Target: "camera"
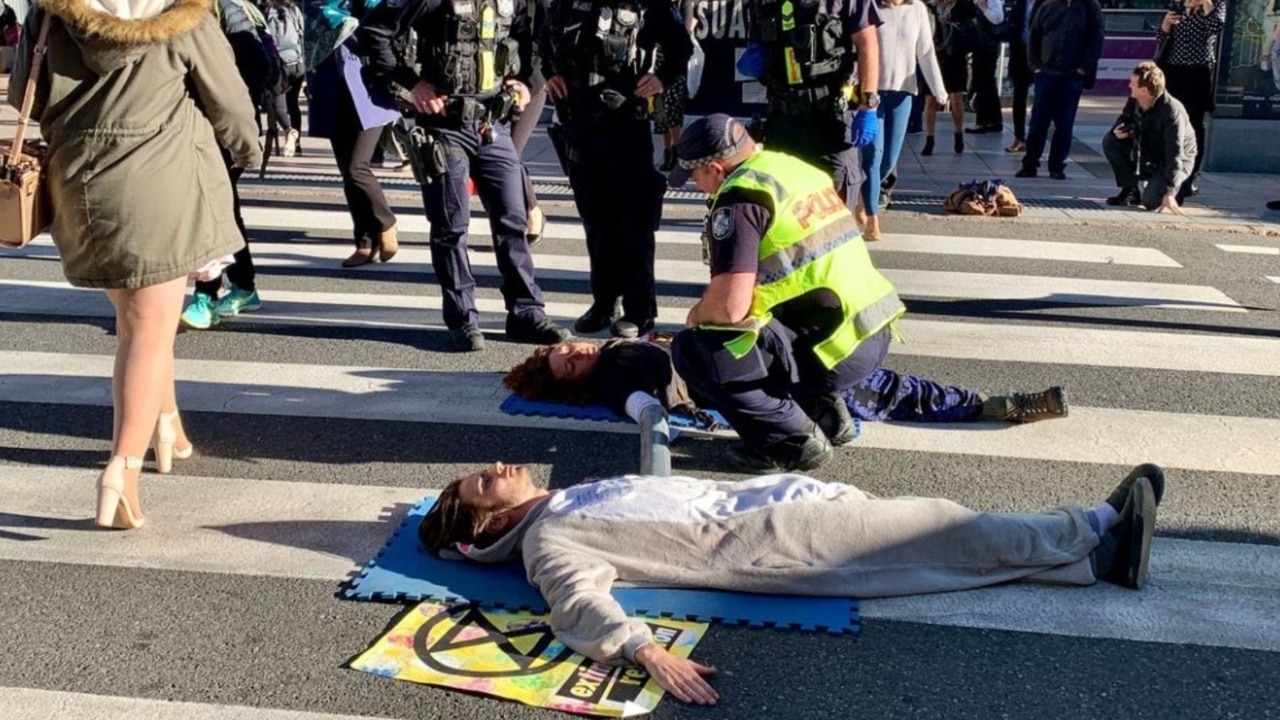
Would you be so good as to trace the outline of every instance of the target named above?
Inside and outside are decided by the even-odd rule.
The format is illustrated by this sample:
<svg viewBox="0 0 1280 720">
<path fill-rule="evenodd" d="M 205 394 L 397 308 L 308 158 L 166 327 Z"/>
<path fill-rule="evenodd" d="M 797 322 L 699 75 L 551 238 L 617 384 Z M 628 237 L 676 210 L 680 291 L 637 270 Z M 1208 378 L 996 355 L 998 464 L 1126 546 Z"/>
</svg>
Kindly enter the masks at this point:
<svg viewBox="0 0 1280 720">
<path fill-rule="evenodd" d="M 1166 4 L 1166 11 L 1172 13 L 1179 15 L 1184 15 L 1186 11 L 1185 2 L 1178 0 L 1172 0 Z"/>
</svg>

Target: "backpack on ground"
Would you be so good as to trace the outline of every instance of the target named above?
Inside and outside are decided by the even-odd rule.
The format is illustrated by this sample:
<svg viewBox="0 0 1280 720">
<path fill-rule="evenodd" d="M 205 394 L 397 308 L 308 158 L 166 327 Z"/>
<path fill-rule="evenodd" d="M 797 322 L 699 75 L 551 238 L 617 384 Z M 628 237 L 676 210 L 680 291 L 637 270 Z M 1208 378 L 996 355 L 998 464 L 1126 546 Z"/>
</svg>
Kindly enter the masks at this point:
<svg viewBox="0 0 1280 720">
<path fill-rule="evenodd" d="M 962 184 L 944 200 L 943 206 L 948 212 L 966 215 L 1016 217 L 1021 215 L 1022 207 L 1012 190 L 999 179 L 981 181 L 976 180 Z"/>
</svg>

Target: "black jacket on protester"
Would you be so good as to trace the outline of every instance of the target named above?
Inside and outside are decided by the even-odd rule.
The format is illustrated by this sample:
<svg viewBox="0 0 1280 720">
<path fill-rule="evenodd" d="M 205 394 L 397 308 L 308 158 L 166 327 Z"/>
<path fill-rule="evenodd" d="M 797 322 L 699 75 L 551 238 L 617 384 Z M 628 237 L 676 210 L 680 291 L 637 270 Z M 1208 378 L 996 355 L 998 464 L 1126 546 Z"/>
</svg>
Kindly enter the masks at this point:
<svg viewBox="0 0 1280 720">
<path fill-rule="evenodd" d="M 1138 175 L 1142 178 L 1161 177 L 1168 188 L 1177 189 L 1189 178 L 1193 170 L 1197 149 L 1196 139 L 1187 113 L 1182 103 L 1165 91 L 1157 97 L 1151 108 L 1143 110 L 1136 100 L 1131 98 L 1126 105 L 1117 124 L 1126 127 L 1135 137 L 1138 154 Z"/>
</svg>

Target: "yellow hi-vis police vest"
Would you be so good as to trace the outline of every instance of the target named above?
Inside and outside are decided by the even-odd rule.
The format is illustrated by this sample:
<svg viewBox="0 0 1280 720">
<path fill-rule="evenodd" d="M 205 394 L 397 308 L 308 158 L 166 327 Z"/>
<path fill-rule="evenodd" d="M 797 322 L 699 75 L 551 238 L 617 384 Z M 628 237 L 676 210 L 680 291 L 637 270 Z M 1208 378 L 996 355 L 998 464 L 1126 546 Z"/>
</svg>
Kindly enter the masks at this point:
<svg viewBox="0 0 1280 720">
<path fill-rule="evenodd" d="M 830 177 L 821 170 L 783 153 L 760 151 L 739 166 L 720 187 L 715 196 L 737 187 L 765 193 L 773 200 L 773 217 L 759 247 L 757 276 L 750 313 L 751 328 L 724 344 L 736 358 L 744 357 L 755 344 L 760 329 L 770 321 L 772 308 L 818 289 L 828 289 L 840 299 L 844 319 L 831 335 L 813 347 L 817 356 L 829 370 L 851 355 L 859 343 L 890 325 L 906 312 L 892 284 L 874 267 L 853 215 L 835 190 Z"/>
</svg>

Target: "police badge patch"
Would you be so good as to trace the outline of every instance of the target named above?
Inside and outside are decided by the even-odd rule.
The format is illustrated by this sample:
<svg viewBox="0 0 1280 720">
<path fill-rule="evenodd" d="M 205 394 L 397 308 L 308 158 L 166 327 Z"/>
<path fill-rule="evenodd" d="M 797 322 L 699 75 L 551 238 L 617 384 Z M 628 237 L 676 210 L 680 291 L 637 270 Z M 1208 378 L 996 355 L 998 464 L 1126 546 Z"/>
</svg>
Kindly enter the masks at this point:
<svg viewBox="0 0 1280 720">
<path fill-rule="evenodd" d="M 712 215 L 710 221 L 710 233 L 713 240 L 723 240 L 732 235 L 734 228 L 733 218 L 731 209 L 726 207 L 715 210 Z"/>
</svg>

